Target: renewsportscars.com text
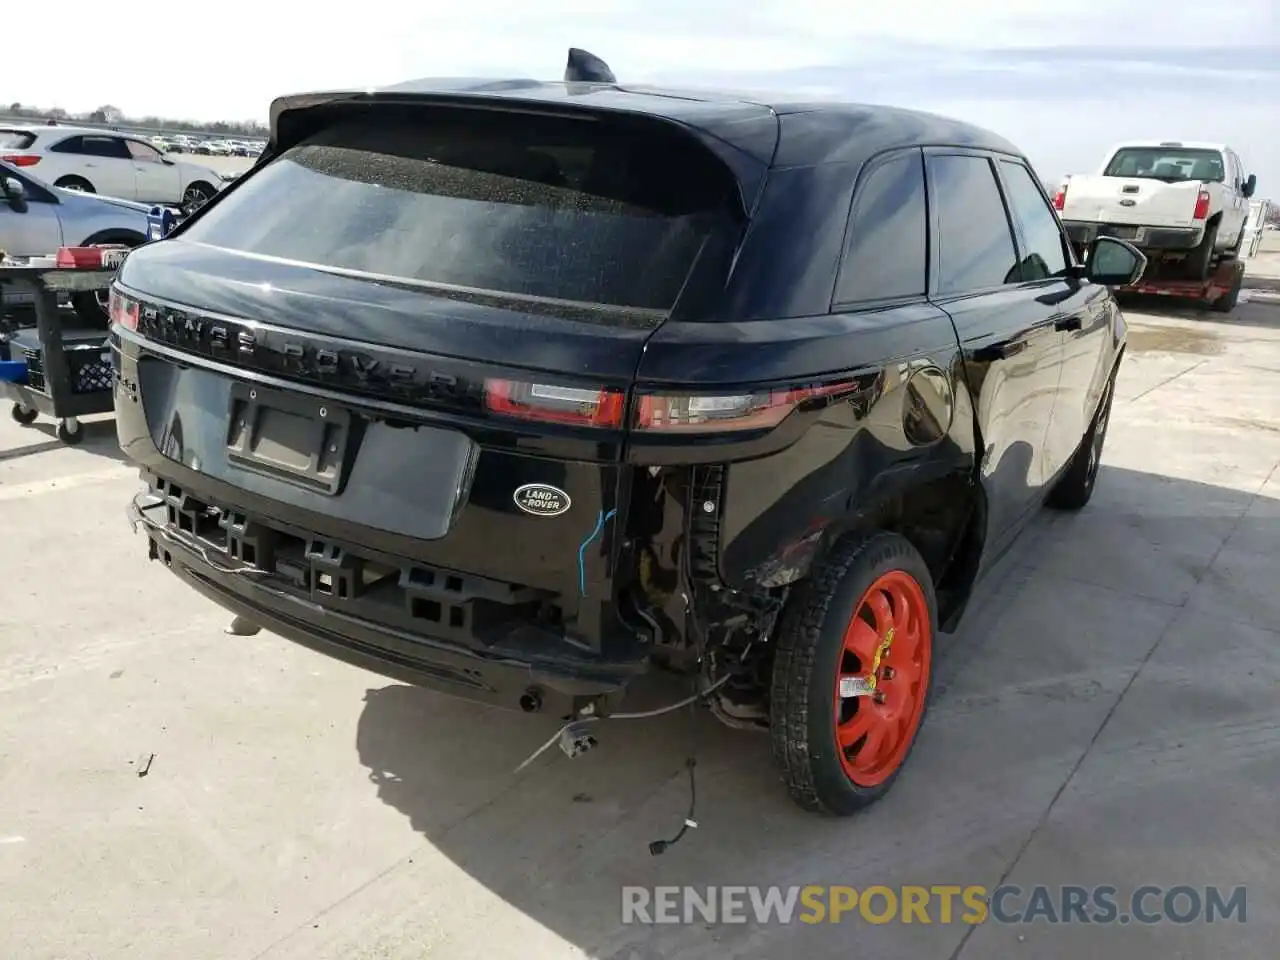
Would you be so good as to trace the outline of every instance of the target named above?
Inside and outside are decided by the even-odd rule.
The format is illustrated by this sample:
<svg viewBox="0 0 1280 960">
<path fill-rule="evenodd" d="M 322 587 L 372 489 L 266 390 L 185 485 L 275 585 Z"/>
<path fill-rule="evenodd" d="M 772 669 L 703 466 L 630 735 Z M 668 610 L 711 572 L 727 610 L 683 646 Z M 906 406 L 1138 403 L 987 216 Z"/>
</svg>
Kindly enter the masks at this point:
<svg viewBox="0 0 1280 960">
<path fill-rule="evenodd" d="M 967 924 L 1131 924 L 1246 922 L 1246 888 L 1143 885 L 1124 895 L 1114 886 L 1031 886 L 1004 885 L 991 889 L 978 885 L 914 885 L 865 887 L 809 885 L 795 886 L 623 887 L 622 892 L 622 923 L 628 924 L 756 923 L 765 924 L 864 922 L 868 923 Z"/>
</svg>

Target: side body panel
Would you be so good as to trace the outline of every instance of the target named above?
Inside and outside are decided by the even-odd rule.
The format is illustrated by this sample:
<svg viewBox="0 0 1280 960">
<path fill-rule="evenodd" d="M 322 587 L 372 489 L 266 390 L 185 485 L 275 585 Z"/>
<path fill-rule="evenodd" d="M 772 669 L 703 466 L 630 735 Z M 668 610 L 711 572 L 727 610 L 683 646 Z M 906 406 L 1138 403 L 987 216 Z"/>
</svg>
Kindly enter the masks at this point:
<svg viewBox="0 0 1280 960">
<path fill-rule="evenodd" d="M 1035 297 L 1036 302 L 1048 308 L 1057 337 L 1059 371 L 1054 406 L 1044 446 L 1045 482 L 1050 485 L 1068 465 L 1088 428 L 1120 348 L 1116 326 L 1122 323 L 1116 303 L 1107 289 L 1075 277 L 1072 248 L 1039 178 L 1022 162 L 1002 157 L 995 165 L 1014 228 L 1019 263 L 1054 261 L 1053 265 L 1063 264 L 1067 269 L 1044 279 L 1025 281 L 1019 288 Z"/>
<path fill-rule="evenodd" d="M 1042 499 L 1054 466 L 1046 460 L 1045 444 L 1053 412 L 1061 366 L 1061 335 L 1055 328 L 1056 312 L 1031 285 L 1015 283 L 1018 260 L 1007 210 L 1002 211 L 1009 233 L 1009 261 L 1004 283 L 951 293 L 941 292 L 943 269 L 940 230 L 966 230 L 972 217 L 1001 217 L 1001 207 L 950 213 L 955 223 L 944 223 L 948 215 L 941 200 L 955 188 L 939 180 L 942 163 L 956 157 L 991 165 L 989 174 L 994 178 L 994 155 L 984 152 L 936 148 L 925 151 L 929 179 L 932 265 L 930 285 L 933 301 L 949 314 L 956 328 L 980 439 L 979 472 L 987 506 L 986 553 L 999 553 Z"/>
<path fill-rule="evenodd" d="M 725 443 L 703 440 L 695 446 L 650 445 L 635 437 L 629 445 L 629 461 L 645 465 L 703 460 L 727 464 L 722 502 L 713 506 L 720 522 L 720 576 L 729 586 L 740 589 L 783 585 L 803 574 L 828 534 L 837 530 L 852 515 L 926 480 L 970 472 L 973 464 L 973 417 L 963 394 L 959 353 L 952 325 L 943 311 L 927 303 L 778 321 L 666 324 L 651 340 L 640 370 L 637 389 L 695 387 L 699 392 L 733 394 L 803 383 L 847 384 L 847 388 L 813 410 L 798 410 L 771 434 Z"/>
</svg>

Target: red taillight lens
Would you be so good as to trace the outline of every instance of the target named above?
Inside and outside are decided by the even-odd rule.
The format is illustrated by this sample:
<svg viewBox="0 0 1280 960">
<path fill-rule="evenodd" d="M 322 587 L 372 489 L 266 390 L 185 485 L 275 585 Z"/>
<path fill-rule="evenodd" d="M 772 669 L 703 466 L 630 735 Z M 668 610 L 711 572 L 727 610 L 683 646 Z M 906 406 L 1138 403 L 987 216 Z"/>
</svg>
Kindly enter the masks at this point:
<svg viewBox="0 0 1280 960">
<path fill-rule="evenodd" d="M 704 433 L 766 429 L 776 426 L 805 402 L 851 390 L 852 384 L 839 383 L 825 386 L 787 389 L 736 395 L 682 395 L 660 394 L 641 395 L 637 401 L 634 425 L 637 430 L 652 432 L 683 432 Z"/>
<path fill-rule="evenodd" d="M 1065 199 L 1067 192 L 1067 187 L 1064 185 L 1057 190 L 1053 197 L 1053 205 L 1056 210 L 1063 211 L 1065 204 Z"/>
<path fill-rule="evenodd" d="M 136 331 L 138 327 L 139 311 L 139 303 L 121 293 L 113 287 L 110 292 L 109 299 L 109 316 L 111 324 L 117 324 L 131 331 Z"/>
<path fill-rule="evenodd" d="M 40 161 L 41 157 L 39 155 L 25 154 L 11 154 L 0 156 L 0 160 L 7 162 L 17 167 L 29 167 L 37 165 Z"/>
<path fill-rule="evenodd" d="M 103 250 L 98 247 L 90 246 L 86 247 L 62 247 L 58 249 L 55 260 L 56 267 L 60 269 L 101 269 L 103 265 Z"/>
<path fill-rule="evenodd" d="M 609 389 L 586 389 L 547 384 L 497 379 L 486 379 L 484 396 L 486 409 L 500 415 L 531 421 L 608 428 L 621 428 L 625 421 L 625 394 L 621 391 Z"/>
<path fill-rule="evenodd" d="M 1201 188 L 1198 194 L 1194 211 L 1193 218 L 1197 220 L 1205 219 L 1208 215 L 1211 201 L 1210 195 L 1207 189 Z"/>
</svg>

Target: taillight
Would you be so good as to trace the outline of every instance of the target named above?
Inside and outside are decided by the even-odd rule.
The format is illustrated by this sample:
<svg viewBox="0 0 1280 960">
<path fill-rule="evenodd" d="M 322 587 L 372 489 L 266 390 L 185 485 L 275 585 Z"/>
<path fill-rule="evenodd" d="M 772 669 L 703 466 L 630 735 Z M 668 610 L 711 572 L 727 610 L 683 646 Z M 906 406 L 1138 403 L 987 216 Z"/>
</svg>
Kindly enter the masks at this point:
<svg viewBox="0 0 1280 960">
<path fill-rule="evenodd" d="M 498 379 L 486 379 L 484 389 L 485 409 L 500 415 L 531 421 L 608 428 L 621 428 L 625 421 L 625 394 L 620 390 L 574 388 L 557 385 Z"/>
<path fill-rule="evenodd" d="M 633 424 L 637 430 L 652 432 L 687 432 L 702 433 L 767 429 L 778 425 L 796 409 L 807 402 L 850 390 L 852 384 L 838 383 L 825 386 L 787 389 L 732 395 L 698 395 L 652 394 L 638 396 Z"/>
<path fill-rule="evenodd" d="M 103 252 L 102 248 L 92 246 L 78 247 L 64 247 L 58 249 L 55 259 L 55 266 L 60 269 L 88 269 L 97 270 L 103 267 Z"/>
<path fill-rule="evenodd" d="M 707 395 L 651 393 L 637 395 L 630 423 L 635 429 L 652 433 L 659 432 L 707 433 L 767 429 L 777 426 L 796 409 L 815 400 L 854 390 L 854 383 L 842 382 L 834 384 L 736 394 Z M 627 424 L 625 392 L 613 389 L 589 389 L 502 379 L 486 379 L 484 390 L 485 408 L 492 413 L 529 421 L 618 429 Z"/>
<path fill-rule="evenodd" d="M 117 324 L 131 331 L 137 331 L 139 316 L 139 303 L 121 293 L 113 287 L 110 291 L 109 298 L 109 319 L 112 324 Z"/>
<path fill-rule="evenodd" d="M 1053 205 L 1056 210 L 1063 211 L 1065 204 L 1065 199 L 1067 192 L 1067 186 L 1063 184 L 1055 193 L 1053 197 Z"/>
<path fill-rule="evenodd" d="M 1202 187 L 1198 194 L 1194 211 L 1193 218 L 1197 220 L 1205 219 L 1208 215 L 1211 201 L 1209 191 Z"/>
<path fill-rule="evenodd" d="M 16 167 L 29 167 L 34 166 L 39 163 L 41 158 L 39 155 L 27 154 L 10 154 L 8 155 L 0 155 L 0 159 L 11 164 Z"/>
</svg>

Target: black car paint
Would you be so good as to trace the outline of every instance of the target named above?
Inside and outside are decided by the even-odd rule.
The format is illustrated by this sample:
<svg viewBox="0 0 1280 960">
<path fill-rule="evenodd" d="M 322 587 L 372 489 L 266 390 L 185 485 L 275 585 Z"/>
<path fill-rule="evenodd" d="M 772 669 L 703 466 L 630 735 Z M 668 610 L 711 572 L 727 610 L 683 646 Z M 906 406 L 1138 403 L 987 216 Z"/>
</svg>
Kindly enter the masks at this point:
<svg viewBox="0 0 1280 960">
<path fill-rule="evenodd" d="M 122 449 L 153 479 L 203 503 L 218 504 L 390 563 L 420 563 L 553 596 L 564 629 L 516 627 L 496 636 L 449 637 L 388 618 L 376 621 L 279 595 L 210 566 L 188 544 L 153 536 L 153 545 L 191 584 L 232 609 L 326 652 L 430 685 L 508 705 L 530 678 L 566 697 L 617 692 L 643 661 L 653 639 L 619 604 L 619 585 L 653 578 L 658 603 L 642 618 L 685 640 L 679 545 L 702 522 L 716 546 L 690 590 L 756 595 L 802 578 L 844 528 L 932 483 L 948 497 L 973 501 L 934 558 L 967 571 L 952 602 L 950 624 L 960 614 L 974 578 L 1007 548 L 1077 446 L 1123 349 L 1123 323 L 1108 292 L 1078 274 L 947 298 L 934 296 L 887 304 L 835 305 L 833 293 L 856 186 L 876 159 L 892 151 L 938 149 L 1021 159 L 1011 144 L 955 121 L 880 107 L 747 103 L 599 84 L 412 84 L 380 94 L 335 94 L 276 102 L 266 162 L 336 110 L 409 100 L 495 108 L 613 111 L 656 116 L 689 129 L 725 160 L 737 177 L 750 221 L 726 284 L 713 296 L 690 294 L 661 325 L 606 326 L 432 295 L 429 291 L 191 244 L 181 234 L 131 254 L 120 274 L 119 287 L 144 303 L 139 332 L 112 330 L 119 377 L 117 423 Z M 447 537 L 425 537 L 433 519 L 416 520 L 409 485 L 397 486 L 398 522 L 366 498 L 319 499 L 279 480 L 248 481 L 227 467 L 213 438 L 195 451 L 185 436 L 165 456 L 173 422 L 198 418 L 199 397 L 227 378 L 292 390 L 345 406 L 383 432 L 439 425 L 463 431 L 480 452 L 463 505 Z M 686 388 L 708 394 L 816 383 L 844 387 L 767 432 L 692 440 L 493 420 L 478 405 L 481 378 L 538 371 L 569 385 L 610 386 L 639 393 Z M 527 516 L 511 495 L 524 483 L 550 484 L 568 493 L 574 509 L 556 518 Z M 392 474 L 415 459 L 408 439 L 368 448 L 384 452 L 366 471 Z M 930 293 L 936 290 L 936 221 L 931 223 Z M 226 408 L 211 398 L 202 415 L 215 426 Z"/>
</svg>

